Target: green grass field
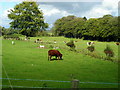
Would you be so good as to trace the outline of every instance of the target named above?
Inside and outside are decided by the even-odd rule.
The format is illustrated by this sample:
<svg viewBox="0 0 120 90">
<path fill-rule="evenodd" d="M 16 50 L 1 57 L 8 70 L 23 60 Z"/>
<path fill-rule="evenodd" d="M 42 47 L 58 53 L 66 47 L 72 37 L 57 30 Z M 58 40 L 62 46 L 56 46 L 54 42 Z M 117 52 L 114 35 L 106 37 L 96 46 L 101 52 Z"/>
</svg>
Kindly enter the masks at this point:
<svg viewBox="0 0 120 90">
<path fill-rule="evenodd" d="M 118 81 L 118 63 L 115 63 L 110 61 L 94 58 L 90 56 L 84 54 L 82 51 L 86 51 L 87 53 L 87 49 L 86 40 L 76 39 L 71 39 L 73 40 L 77 40 L 77 42 L 75 43 L 77 51 L 81 51 L 81 53 L 77 53 L 69 50 L 69 46 L 68 48 L 63 41 L 67 41 L 71 40 L 69 38 L 59 37 L 40 37 L 38 38 L 43 40 L 43 42 L 52 42 L 57 39 L 57 44 L 51 44 L 53 43 L 48 44 L 42 43 L 44 44 L 46 48 L 37 48 L 40 44 L 33 43 L 38 37 L 31 37 L 30 41 L 21 41 L 13 40 L 15 41 L 15 45 L 11 45 L 11 40 L 3 40 L 2 43 L 2 62 L 4 67 L 2 72 L 3 72 L 2 76 L 3 78 L 7 78 L 5 71 L 6 71 L 9 78 L 24 79 L 46 80 L 52 80 L 67 81 L 71 81 L 73 77 L 81 81 L 82 82 L 100 82 L 113 83 L 117 83 Z M 56 82 L 36 81 L 16 80 L 10 80 L 11 84 L 14 86 L 19 86 L 38 87 L 43 87 L 43 83 L 47 85 L 47 87 L 60 88 L 71 88 L 71 83 L 67 82 Z M 118 59 L 118 46 L 114 44 L 116 43 L 114 42 L 101 42 L 95 41 L 95 52 L 99 55 L 105 57 L 104 50 L 106 46 L 106 44 L 109 44 L 113 50 L 115 54 L 113 58 L 114 60 Z M 49 48 L 50 46 L 51 45 L 59 47 L 61 48 L 57 49 L 63 54 L 63 60 L 60 60 L 48 61 L 47 52 L 52 48 Z M 117 88 L 118 86 L 119 85 L 99 84 L 80 83 L 79 87 L 82 88 Z M 9 81 L 7 80 L 3 80 L 3 85 L 9 85 Z"/>
</svg>

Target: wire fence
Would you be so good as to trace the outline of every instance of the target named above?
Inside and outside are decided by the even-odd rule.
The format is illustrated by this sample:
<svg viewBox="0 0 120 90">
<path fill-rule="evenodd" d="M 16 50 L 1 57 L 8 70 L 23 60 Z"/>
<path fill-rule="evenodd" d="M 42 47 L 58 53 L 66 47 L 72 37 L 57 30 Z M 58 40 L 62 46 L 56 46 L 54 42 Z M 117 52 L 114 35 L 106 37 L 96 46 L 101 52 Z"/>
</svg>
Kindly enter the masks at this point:
<svg viewBox="0 0 120 90">
<path fill-rule="evenodd" d="M 32 81 L 45 82 L 58 82 L 71 83 L 73 85 L 73 89 L 74 87 L 78 87 L 78 84 L 97 84 L 110 85 L 120 85 L 120 83 L 115 83 L 101 82 L 80 82 L 78 79 L 78 82 L 74 81 L 66 81 L 52 80 L 44 80 L 30 79 L 23 79 L 9 78 L 0 78 L 0 79 L 5 80 L 11 80 L 24 81 Z M 12 85 L 13 88 L 55 88 L 53 87 L 43 87 L 45 86 L 41 87 L 39 87 L 33 86 L 35 87 L 25 86 L 16 86 Z M 0 85 L 0 86 L 5 87 L 10 87 L 10 85 Z"/>
</svg>

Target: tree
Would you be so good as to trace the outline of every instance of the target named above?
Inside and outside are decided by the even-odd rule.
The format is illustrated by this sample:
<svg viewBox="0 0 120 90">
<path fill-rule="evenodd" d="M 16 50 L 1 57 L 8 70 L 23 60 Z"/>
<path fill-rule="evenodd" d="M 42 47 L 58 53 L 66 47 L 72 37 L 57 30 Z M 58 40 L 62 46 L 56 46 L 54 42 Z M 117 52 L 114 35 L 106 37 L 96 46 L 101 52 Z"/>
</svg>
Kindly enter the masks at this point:
<svg viewBox="0 0 120 90">
<path fill-rule="evenodd" d="M 2 31 L 3 27 L 0 26 L 0 36 L 2 36 L 3 29 Z"/>
<path fill-rule="evenodd" d="M 77 17 L 75 18 L 70 21 L 65 23 L 63 27 L 65 29 L 64 34 L 66 37 L 75 38 L 81 38 L 82 34 L 81 36 L 81 31 L 83 30 L 85 21 L 83 18 L 79 18 Z"/>
<path fill-rule="evenodd" d="M 100 31 L 99 29 L 100 32 L 99 33 L 103 41 L 115 41 L 117 38 L 118 24 L 117 18 L 112 16 L 113 15 L 105 15 L 101 18 L 99 18 L 99 25 L 100 29 L 99 27 Z"/>
<path fill-rule="evenodd" d="M 12 21 L 10 24 L 12 28 L 20 30 L 20 33 L 27 36 L 35 36 L 38 31 L 41 31 L 48 27 L 48 24 L 44 22 L 43 14 L 41 10 L 39 10 L 38 6 L 39 5 L 35 3 L 37 2 L 25 2 L 25 1 L 15 6 L 13 10 L 11 8 L 10 12 L 9 10 L 10 14 L 8 14 L 9 19 L 13 20 Z"/>
<path fill-rule="evenodd" d="M 89 21 L 88 19 L 84 25 L 85 28 L 82 32 L 82 36 L 83 34 L 84 39 L 88 39 L 95 40 L 98 36 L 99 38 L 99 26 L 98 19 L 96 18 L 90 18 Z"/>
<path fill-rule="evenodd" d="M 71 22 L 72 20 L 76 18 L 75 16 L 71 15 L 70 16 L 64 17 L 60 19 L 56 20 L 56 22 L 54 24 L 54 34 L 58 36 L 64 36 L 65 35 L 65 31 L 68 30 L 66 28 L 70 26 L 68 26 L 65 28 L 63 27 L 67 25 L 67 23 Z"/>
</svg>

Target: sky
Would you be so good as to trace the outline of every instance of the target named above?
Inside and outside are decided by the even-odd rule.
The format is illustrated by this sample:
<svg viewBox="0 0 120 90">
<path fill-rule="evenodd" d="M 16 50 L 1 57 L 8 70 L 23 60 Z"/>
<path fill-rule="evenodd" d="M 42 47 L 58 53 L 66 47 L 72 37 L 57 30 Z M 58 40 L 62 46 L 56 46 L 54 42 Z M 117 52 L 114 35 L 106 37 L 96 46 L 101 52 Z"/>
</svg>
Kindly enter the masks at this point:
<svg viewBox="0 0 120 90">
<path fill-rule="evenodd" d="M 42 10 L 44 16 L 45 22 L 49 24 L 49 28 L 47 29 L 50 29 L 54 24 L 54 23 L 56 20 L 69 15 L 73 15 L 79 17 L 84 17 L 84 15 L 87 19 L 92 18 L 98 18 L 104 16 L 102 15 L 110 14 L 114 16 L 118 16 L 118 4 L 119 0 L 73 0 L 75 1 L 71 0 L 57 0 L 59 1 L 51 0 L 44 0 L 44 3 L 43 0 L 36 0 L 39 5 L 40 10 Z M 2 26 L 6 28 L 9 28 L 10 24 L 8 24 L 12 21 L 9 19 L 8 19 L 7 15 L 9 14 L 8 10 L 13 9 L 15 5 L 20 3 L 23 1 L 21 0 L 1 0 L 0 3 L 0 26 Z"/>
</svg>

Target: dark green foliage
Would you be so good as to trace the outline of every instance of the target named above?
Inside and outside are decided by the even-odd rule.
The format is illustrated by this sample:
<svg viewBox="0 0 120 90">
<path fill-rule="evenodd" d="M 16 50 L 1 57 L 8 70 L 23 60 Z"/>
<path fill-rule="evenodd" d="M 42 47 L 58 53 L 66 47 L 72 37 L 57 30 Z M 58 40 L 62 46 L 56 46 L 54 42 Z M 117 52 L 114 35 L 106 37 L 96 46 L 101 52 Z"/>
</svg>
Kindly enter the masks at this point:
<svg viewBox="0 0 120 90">
<path fill-rule="evenodd" d="M 65 44 L 69 47 L 70 47 L 71 52 L 72 51 L 77 51 L 75 49 L 75 45 L 72 39 L 71 41 Z"/>
<path fill-rule="evenodd" d="M 82 38 L 86 40 L 91 40 L 108 41 L 119 41 L 120 37 L 118 29 L 118 17 L 112 17 L 114 16 L 107 14 L 109 15 L 104 15 L 103 17 L 99 18 L 91 18 L 87 20 L 87 18 L 85 17 L 82 18 L 74 16 L 70 16 L 64 17 L 60 19 L 58 19 L 55 23 L 53 28 L 52 29 L 55 36 L 64 36 L 70 38 Z"/>
<path fill-rule="evenodd" d="M 107 45 L 104 51 L 104 53 L 105 53 L 107 57 L 113 57 L 114 56 L 114 52 L 113 51 L 110 47 L 110 46 Z"/>
<path fill-rule="evenodd" d="M 44 22 L 43 14 L 42 11 L 39 10 L 38 5 L 37 3 L 32 1 L 33 2 L 25 2 L 25 1 L 15 6 L 13 10 L 11 8 L 10 12 L 9 10 L 10 14 L 8 14 L 9 19 L 13 20 L 12 21 L 10 24 L 12 28 L 19 30 L 20 30 L 20 33 L 27 36 L 36 36 L 36 33 L 39 31 L 46 30 L 44 29 L 48 27 L 48 24 Z"/>
<path fill-rule="evenodd" d="M 0 36 L 2 36 L 2 31 L 3 27 L 0 26 Z"/>
<path fill-rule="evenodd" d="M 17 36 L 13 35 L 4 35 L 3 38 L 6 39 L 19 40 L 21 39 Z"/>
<path fill-rule="evenodd" d="M 72 48 L 76 48 L 75 47 L 73 40 L 69 41 L 71 42 L 66 43 L 66 45 Z"/>
<path fill-rule="evenodd" d="M 0 27 L 0 33 L 3 35 L 7 35 L 18 34 L 19 32 L 20 31 L 10 28 L 5 28 L 1 26 Z"/>
<path fill-rule="evenodd" d="M 91 46 L 88 46 L 87 49 L 91 52 L 92 52 L 96 49 L 95 48 L 92 44 Z"/>
<path fill-rule="evenodd" d="M 40 31 L 35 35 L 38 36 L 48 36 L 50 35 L 46 32 L 48 31 Z"/>
<path fill-rule="evenodd" d="M 50 45 L 49 48 L 52 49 L 55 47 L 52 45 Z"/>
</svg>

